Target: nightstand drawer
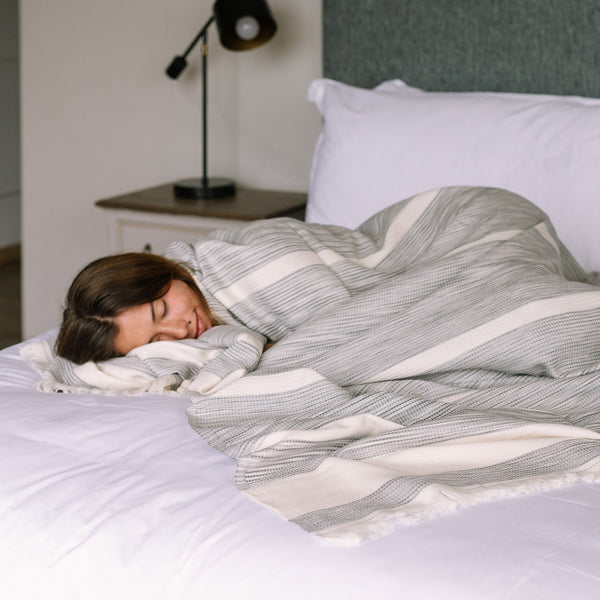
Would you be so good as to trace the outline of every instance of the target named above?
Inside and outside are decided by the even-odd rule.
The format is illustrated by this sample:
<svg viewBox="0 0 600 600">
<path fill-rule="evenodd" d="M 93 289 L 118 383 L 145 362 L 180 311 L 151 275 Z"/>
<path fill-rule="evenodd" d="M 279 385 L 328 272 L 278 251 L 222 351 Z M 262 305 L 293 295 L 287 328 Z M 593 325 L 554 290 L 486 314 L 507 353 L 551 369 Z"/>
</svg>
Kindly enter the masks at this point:
<svg viewBox="0 0 600 600">
<path fill-rule="evenodd" d="M 185 216 L 161 215 L 132 211 L 114 210 L 116 211 L 106 211 L 109 223 L 109 240 L 111 252 L 132 251 L 149 251 L 155 253 L 162 253 L 171 242 L 179 240 L 193 243 L 212 230 L 244 224 L 244 221 L 236 221 L 229 219 L 214 219 Z"/>
</svg>

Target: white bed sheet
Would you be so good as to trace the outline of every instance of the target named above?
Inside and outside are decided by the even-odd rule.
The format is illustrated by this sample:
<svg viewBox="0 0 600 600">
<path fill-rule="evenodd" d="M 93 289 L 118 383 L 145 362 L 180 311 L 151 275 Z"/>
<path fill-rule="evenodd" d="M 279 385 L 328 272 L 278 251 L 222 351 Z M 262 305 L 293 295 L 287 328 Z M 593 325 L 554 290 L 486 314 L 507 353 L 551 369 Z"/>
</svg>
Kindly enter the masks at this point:
<svg viewBox="0 0 600 600">
<path fill-rule="evenodd" d="M 600 486 L 583 484 L 542 494 L 492 502 L 401 529 L 392 535 L 355 547 L 334 547 L 298 528 L 238 491 L 233 484 L 234 461 L 210 448 L 187 424 L 184 399 L 155 395 L 113 397 L 88 394 L 43 394 L 30 389 L 36 375 L 30 366 L 21 360 L 16 346 L 0 352 L 0 597 L 15 600 L 81 600 L 139 598 L 146 600 L 279 599 L 457 598 L 462 600 L 600 598 Z"/>
</svg>

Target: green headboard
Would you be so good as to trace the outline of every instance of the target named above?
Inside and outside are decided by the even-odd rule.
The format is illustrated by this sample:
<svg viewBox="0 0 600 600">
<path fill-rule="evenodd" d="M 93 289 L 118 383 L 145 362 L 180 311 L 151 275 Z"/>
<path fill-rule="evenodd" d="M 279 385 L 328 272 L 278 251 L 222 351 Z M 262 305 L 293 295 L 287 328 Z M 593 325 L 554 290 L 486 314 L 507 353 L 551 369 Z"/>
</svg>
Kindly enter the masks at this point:
<svg viewBox="0 0 600 600">
<path fill-rule="evenodd" d="M 498 91 L 578 95 L 600 97 L 600 0 L 323 0 L 323 76 L 363 87 L 372 87 L 385 79 L 399 78 L 414 86 L 429 90 L 448 91 Z"/>
</svg>

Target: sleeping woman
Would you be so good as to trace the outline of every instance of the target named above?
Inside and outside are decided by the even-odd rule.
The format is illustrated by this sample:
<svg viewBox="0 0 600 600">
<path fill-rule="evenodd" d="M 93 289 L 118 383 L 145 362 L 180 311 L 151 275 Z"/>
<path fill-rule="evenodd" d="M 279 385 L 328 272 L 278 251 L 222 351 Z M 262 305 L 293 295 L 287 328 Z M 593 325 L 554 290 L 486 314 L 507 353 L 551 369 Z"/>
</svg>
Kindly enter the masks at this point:
<svg viewBox="0 0 600 600">
<path fill-rule="evenodd" d="M 45 346 L 35 353 L 36 361 L 49 363 L 37 389 L 48 391 L 107 391 L 111 393 L 174 393 L 191 400 L 185 411 L 191 427 L 214 447 L 239 461 L 235 480 L 238 487 L 311 531 L 342 534 L 359 523 L 369 531 L 371 515 L 432 515 L 475 500 L 600 476 L 600 288 L 587 283 L 586 275 L 562 244 L 545 214 L 523 198 L 499 189 L 457 187 L 425 192 L 385 209 L 356 229 L 309 224 L 285 217 L 211 233 L 194 245 L 176 241 L 166 252 L 170 260 L 147 254 L 126 254 L 95 261 L 78 275 L 70 288 L 56 348 L 61 356 L 83 365 L 49 355 Z M 265 340 L 277 343 L 263 355 Z"/>
</svg>

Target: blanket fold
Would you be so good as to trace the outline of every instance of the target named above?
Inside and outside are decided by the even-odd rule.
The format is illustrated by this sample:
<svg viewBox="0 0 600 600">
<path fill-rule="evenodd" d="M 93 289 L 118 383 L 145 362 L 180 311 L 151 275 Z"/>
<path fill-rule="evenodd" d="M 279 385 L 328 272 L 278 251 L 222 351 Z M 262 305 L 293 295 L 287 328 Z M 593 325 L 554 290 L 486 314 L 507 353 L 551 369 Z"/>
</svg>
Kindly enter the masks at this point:
<svg viewBox="0 0 600 600">
<path fill-rule="evenodd" d="M 102 394 L 137 394 L 145 392 L 158 393 L 186 393 L 195 398 L 217 391 L 221 387 L 245 374 L 256 366 L 264 348 L 265 338 L 240 326 L 218 326 L 210 329 L 198 339 L 157 342 L 136 348 L 125 356 L 97 363 L 88 362 L 78 366 L 54 354 L 53 347 L 56 339 L 52 336 L 25 345 L 21 351 L 22 357 L 30 362 L 41 374 L 41 378 L 36 384 L 36 389 L 47 392 L 66 392 L 70 393 L 91 392 Z"/>
</svg>

